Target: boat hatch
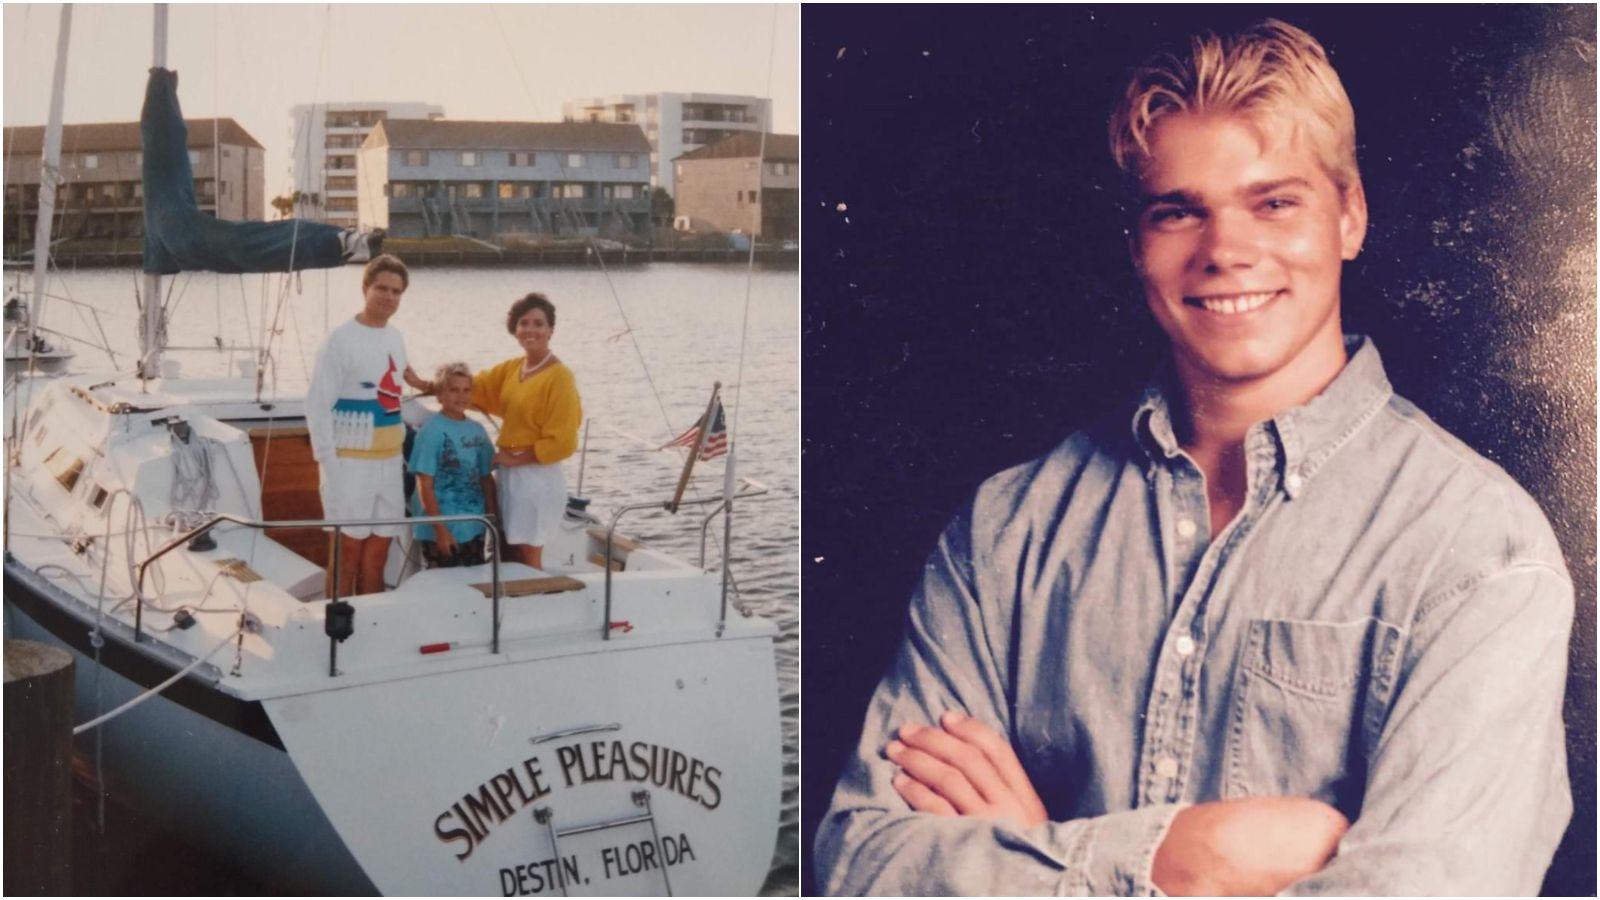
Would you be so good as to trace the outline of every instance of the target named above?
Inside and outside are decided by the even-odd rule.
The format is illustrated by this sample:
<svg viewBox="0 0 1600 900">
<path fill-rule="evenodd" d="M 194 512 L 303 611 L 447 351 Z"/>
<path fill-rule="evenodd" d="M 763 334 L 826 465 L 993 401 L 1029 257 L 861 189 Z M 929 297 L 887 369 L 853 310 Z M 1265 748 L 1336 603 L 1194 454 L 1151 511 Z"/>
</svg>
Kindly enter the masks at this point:
<svg viewBox="0 0 1600 900">
<path fill-rule="evenodd" d="M 62 448 L 58 447 L 45 457 L 44 463 L 49 469 L 52 475 L 61 485 L 68 494 L 72 493 L 81 474 L 84 464 L 81 458 L 74 456 L 62 456 Z"/>
<path fill-rule="evenodd" d="M 319 492 L 320 472 L 312 452 L 308 429 L 302 425 L 292 426 L 277 425 L 247 429 L 261 488 L 261 509 L 263 518 L 270 520 L 320 520 L 324 516 Z M 268 533 L 269 538 L 324 570 L 329 565 L 329 538 L 321 528 L 276 529 Z"/>
</svg>

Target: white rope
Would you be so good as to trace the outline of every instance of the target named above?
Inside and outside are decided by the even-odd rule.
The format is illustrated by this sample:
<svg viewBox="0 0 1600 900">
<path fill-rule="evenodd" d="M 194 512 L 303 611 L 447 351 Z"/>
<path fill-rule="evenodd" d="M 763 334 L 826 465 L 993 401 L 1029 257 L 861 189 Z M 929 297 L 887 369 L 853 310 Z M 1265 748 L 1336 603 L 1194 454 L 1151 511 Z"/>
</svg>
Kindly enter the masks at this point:
<svg viewBox="0 0 1600 900">
<path fill-rule="evenodd" d="M 220 442 L 193 433 L 191 443 L 184 443 L 175 434 L 170 437 L 173 474 L 169 495 L 169 508 L 176 510 L 207 510 L 213 508 L 220 492 L 214 477 L 211 456 L 213 445 L 222 449 Z"/>
<path fill-rule="evenodd" d="M 243 630 L 242 624 L 204 656 L 199 658 L 160 684 L 144 692 L 118 707 L 96 718 L 77 726 L 73 730 L 74 737 L 128 711 L 147 700 L 159 694 L 210 660 L 210 658 L 233 641 Z"/>
</svg>

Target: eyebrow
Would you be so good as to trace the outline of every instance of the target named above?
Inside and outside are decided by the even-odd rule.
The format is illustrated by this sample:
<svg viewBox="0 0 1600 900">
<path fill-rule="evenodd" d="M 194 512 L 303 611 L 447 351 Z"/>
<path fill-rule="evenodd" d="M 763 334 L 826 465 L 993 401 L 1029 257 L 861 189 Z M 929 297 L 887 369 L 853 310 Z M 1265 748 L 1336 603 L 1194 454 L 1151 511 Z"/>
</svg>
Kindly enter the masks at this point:
<svg viewBox="0 0 1600 900">
<path fill-rule="evenodd" d="M 1203 204 L 1199 195 L 1189 191 L 1180 189 L 1159 194 L 1147 194 L 1140 197 L 1138 208 L 1141 212 L 1155 205 L 1198 206 Z M 1311 184 L 1307 179 L 1297 176 L 1253 183 L 1244 187 L 1240 192 L 1249 196 L 1258 196 L 1293 187 L 1311 189 Z"/>
<path fill-rule="evenodd" d="M 1246 187 L 1243 192 L 1250 195 L 1257 195 L 1271 193 L 1289 187 L 1297 187 L 1307 189 L 1312 187 L 1309 181 L 1302 177 L 1293 176 L 1286 178 L 1254 183 Z"/>
<path fill-rule="evenodd" d="M 1160 194 L 1141 196 L 1138 207 L 1141 212 L 1155 205 L 1168 205 L 1189 206 L 1200 205 L 1200 200 L 1198 195 L 1182 190 L 1176 190 Z"/>
</svg>

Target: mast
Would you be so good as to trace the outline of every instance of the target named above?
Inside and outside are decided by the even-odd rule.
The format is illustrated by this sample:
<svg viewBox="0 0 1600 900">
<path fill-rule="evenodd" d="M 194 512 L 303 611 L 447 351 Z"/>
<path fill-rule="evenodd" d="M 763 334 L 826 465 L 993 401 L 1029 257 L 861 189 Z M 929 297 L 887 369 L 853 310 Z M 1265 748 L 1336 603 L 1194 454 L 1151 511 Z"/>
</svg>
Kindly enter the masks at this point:
<svg viewBox="0 0 1600 900">
<path fill-rule="evenodd" d="M 54 212 L 60 178 L 60 149 L 62 141 L 65 76 L 73 4 L 64 3 L 61 12 L 48 122 L 46 127 L 40 177 L 39 212 L 35 235 L 33 270 L 33 292 L 30 304 L 28 345 L 31 358 L 45 301 Z"/>
<path fill-rule="evenodd" d="M 139 368 L 140 379 L 159 378 L 163 332 L 163 312 L 161 300 L 162 275 L 146 272 L 144 280 L 144 307 L 140 330 L 141 350 Z M 152 67 L 166 68 L 167 59 L 168 5 L 158 2 L 154 7 Z"/>
</svg>

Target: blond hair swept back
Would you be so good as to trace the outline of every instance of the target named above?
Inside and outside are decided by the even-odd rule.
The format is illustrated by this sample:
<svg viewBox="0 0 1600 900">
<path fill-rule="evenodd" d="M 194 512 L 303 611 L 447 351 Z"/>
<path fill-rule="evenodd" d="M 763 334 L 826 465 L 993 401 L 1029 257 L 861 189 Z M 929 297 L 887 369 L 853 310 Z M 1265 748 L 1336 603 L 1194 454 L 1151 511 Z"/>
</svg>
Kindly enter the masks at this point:
<svg viewBox="0 0 1600 900">
<path fill-rule="evenodd" d="M 441 391 L 447 386 L 449 377 L 465 377 L 470 380 L 474 377 L 471 369 L 465 362 L 453 361 L 444 363 L 437 368 L 434 376 L 433 385 L 436 392 Z"/>
<path fill-rule="evenodd" d="M 1150 155 L 1150 134 L 1164 116 L 1180 113 L 1238 113 L 1259 121 L 1271 116 L 1290 120 L 1306 139 L 1323 167 L 1343 195 L 1361 183 L 1356 157 L 1354 111 L 1341 82 L 1321 44 L 1307 32 L 1276 19 L 1268 19 L 1233 35 L 1220 36 L 1210 31 L 1191 37 L 1188 56 L 1161 52 L 1137 67 L 1109 120 L 1111 153 L 1120 170 L 1136 179 Z"/>
</svg>

